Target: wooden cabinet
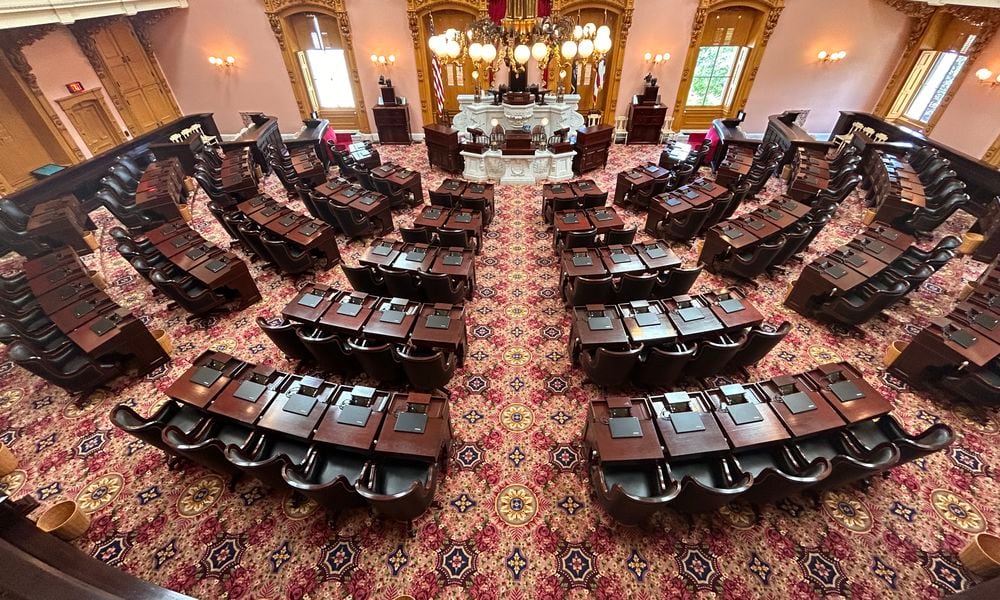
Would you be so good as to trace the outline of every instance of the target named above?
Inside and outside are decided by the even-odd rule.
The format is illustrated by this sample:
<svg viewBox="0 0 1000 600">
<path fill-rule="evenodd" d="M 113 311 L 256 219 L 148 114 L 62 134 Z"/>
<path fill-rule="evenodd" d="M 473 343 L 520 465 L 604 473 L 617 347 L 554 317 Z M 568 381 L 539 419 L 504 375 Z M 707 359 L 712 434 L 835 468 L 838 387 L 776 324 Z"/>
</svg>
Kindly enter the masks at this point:
<svg viewBox="0 0 1000 600">
<path fill-rule="evenodd" d="M 458 131 L 446 125 L 433 124 L 424 126 L 425 142 L 427 146 L 429 164 L 451 173 L 461 173 L 464 169 L 464 161 L 460 153 L 460 146 L 458 138 Z"/>
<path fill-rule="evenodd" d="M 372 108 L 380 144 L 408 144 L 412 143 L 410 132 L 410 125 L 408 105 L 404 104 L 397 104 L 393 105 L 378 105 Z"/>
<path fill-rule="evenodd" d="M 628 117 L 628 135 L 627 144 L 656 144 L 660 143 L 661 131 L 667 114 L 667 107 L 659 104 L 639 104 L 639 97 L 633 97 L 633 103 L 629 106 Z"/>
<path fill-rule="evenodd" d="M 573 160 L 573 171 L 578 175 L 599 168 L 607 167 L 608 153 L 613 137 L 613 126 L 601 124 L 589 127 L 578 128 L 574 148 L 577 153 Z"/>
</svg>

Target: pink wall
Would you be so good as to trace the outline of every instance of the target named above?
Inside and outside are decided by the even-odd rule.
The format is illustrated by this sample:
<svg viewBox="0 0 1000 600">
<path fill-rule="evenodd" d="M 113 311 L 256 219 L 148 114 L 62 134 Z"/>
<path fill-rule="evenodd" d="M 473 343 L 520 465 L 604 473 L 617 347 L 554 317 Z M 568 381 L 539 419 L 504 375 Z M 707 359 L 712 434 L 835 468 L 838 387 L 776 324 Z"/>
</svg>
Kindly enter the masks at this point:
<svg viewBox="0 0 1000 600">
<path fill-rule="evenodd" d="M 805 128 L 812 133 L 829 133 L 842 110 L 870 110 L 876 102 L 898 59 L 907 36 L 908 24 L 905 16 L 880 0 L 839 0 L 832 2 L 813 0 L 799 0 L 786 3 L 766 50 L 745 109 L 748 115 L 744 129 L 753 132 L 764 132 L 769 115 L 780 113 L 788 109 L 811 109 Z M 836 63 L 820 63 L 816 57 L 821 49 L 832 53 L 844 49 L 848 57 Z"/>
<path fill-rule="evenodd" d="M 80 81 L 86 90 L 102 87 L 101 82 L 70 31 L 66 27 L 58 26 L 54 31 L 24 49 L 24 53 L 36 77 L 42 92 L 64 124 L 77 145 L 88 159 L 92 154 L 82 140 L 56 100 L 70 95 L 65 85 L 74 81 Z M 105 91 L 103 100 L 122 131 L 126 130 L 124 123 Z"/>
<path fill-rule="evenodd" d="M 262 111 L 278 118 L 284 132 L 292 132 L 301 127 L 301 119 L 280 50 L 259 0 L 194 0 L 187 9 L 172 11 L 152 27 L 151 37 L 156 54 L 183 113 L 213 112 L 220 132 L 235 133 L 242 128 L 239 110 Z M 208 57 L 233 55 L 236 59 L 236 67 L 220 68 L 208 63 Z"/>
<path fill-rule="evenodd" d="M 616 115 L 626 115 L 632 96 L 640 91 L 643 84 L 642 79 L 649 70 L 642 57 L 647 52 L 655 53 L 666 52 L 671 53 L 671 59 L 653 71 L 653 75 L 658 78 L 662 102 L 669 107 L 668 117 L 673 116 L 673 107 L 681 77 L 691 29 L 698 4 L 697 0 L 639 0 L 635 5 L 632 22 L 625 50 Z"/>
<path fill-rule="evenodd" d="M 979 82 L 973 73 L 982 68 L 988 68 L 996 75 L 1000 70 L 1000 35 L 996 35 L 977 61 L 971 67 L 968 75 L 930 135 L 933 139 L 980 159 L 1000 133 L 1000 87 L 990 87 Z"/>
<path fill-rule="evenodd" d="M 380 93 L 378 83 L 379 71 L 369 59 L 372 54 L 384 55 L 395 54 L 397 64 L 388 74 L 393 81 L 396 94 L 404 96 L 410 105 L 411 132 L 422 132 L 422 118 L 418 82 L 416 74 L 414 49 L 408 23 L 405 0 L 348 0 L 347 9 L 352 31 L 354 47 L 363 94 L 371 128 L 375 129 L 371 108 L 377 104 Z"/>
</svg>

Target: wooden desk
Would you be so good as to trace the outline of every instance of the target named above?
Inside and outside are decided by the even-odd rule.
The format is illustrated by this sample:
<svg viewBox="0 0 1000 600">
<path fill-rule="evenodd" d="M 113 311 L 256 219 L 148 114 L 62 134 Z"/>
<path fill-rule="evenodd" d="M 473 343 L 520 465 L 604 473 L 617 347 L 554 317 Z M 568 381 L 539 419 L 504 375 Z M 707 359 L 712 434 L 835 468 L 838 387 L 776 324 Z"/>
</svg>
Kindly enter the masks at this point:
<svg viewBox="0 0 1000 600">
<path fill-rule="evenodd" d="M 842 428 L 847 424 L 812 384 L 802 375 L 795 376 L 782 376 L 757 383 L 754 387 L 761 397 L 766 398 L 771 408 L 794 438 L 806 438 L 810 436 Z"/>
<path fill-rule="evenodd" d="M 681 391 L 650 397 L 650 403 L 656 414 L 657 427 L 664 444 L 664 453 L 667 458 L 680 461 L 709 457 L 730 451 L 729 443 L 713 413 L 713 409 L 702 392 L 689 393 Z M 674 412 L 670 409 L 673 405 L 684 409 Z"/>
<path fill-rule="evenodd" d="M 576 140 L 573 147 L 577 154 L 573 158 L 573 171 L 578 176 L 597 168 L 607 168 L 609 149 L 613 141 L 613 126 L 600 124 L 594 126 L 582 127 L 577 130 Z"/>
<path fill-rule="evenodd" d="M 834 409 L 849 425 L 878 417 L 886 414 L 892 410 L 892 404 L 861 377 L 860 373 L 847 362 L 822 364 L 805 374 Z"/>
<path fill-rule="evenodd" d="M 450 173 L 461 173 L 464 168 L 464 161 L 460 153 L 460 146 L 458 138 L 458 131 L 446 125 L 434 124 L 428 124 L 423 127 L 428 156 L 428 163 Z"/>
<path fill-rule="evenodd" d="M 327 409 L 329 399 L 335 395 L 340 386 L 316 377 L 301 375 L 290 375 L 285 381 L 280 391 L 273 399 L 258 420 L 257 426 L 274 432 L 307 440 L 311 438 L 313 431 Z"/>
<path fill-rule="evenodd" d="M 232 378 L 207 407 L 208 412 L 249 425 L 255 424 L 260 416 L 265 411 L 284 385 L 289 375 L 266 365 L 248 366 Z"/>
<path fill-rule="evenodd" d="M 167 396 L 174 400 L 199 408 L 205 408 L 229 383 L 237 374 L 247 366 L 245 362 L 222 352 L 204 351 L 187 370 L 164 391 Z"/>
<path fill-rule="evenodd" d="M 451 437 L 448 413 L 447 400 L 443 397 L 412 392 L 395 394 L 387 411 L 375 448 L 376 455 L 400 458 L 407 460 L 423 460 L 429 462 L 435 462 L 442 458 Z M 407 412 L 407 408 L 414 404 L 426 406 L 427 423 L 422 433 L 395 430 L 399 413 Z"/>
<path fill-rule="evenodd" d="M 640 402 L 634 403 L 627 397 L 614 397 L 603 400 L 592 400 L 588 413 L 585 435 L 585 444 L 591 449 L 597 451 L 601 464 L 614 463 L 623 464 L 661 460 L 663 455 L 656 429 L 650 414 L 644 403 Z M 634 418 L 638 429 L 626 433 L 637 434 L 630 437 L 614 437 L 609 420 L 620 418 L 626 419 Z"/>
<path fill-rule="evenodd" d="M 715 415 L 721 427 L 733 448 L 737 450 L 747 450 L 788 440 L 790 435 L 765 398 L 759 395 L 752 386 L 746 386 L 739 384 L 731 384 L 708 390 L 705 393 L 715 410 Z"/>
<path fill-rule="evenodd" d="M 613 348 L 617 346 L 624 346 L 628 344 L 629 339 L 620 316 L 614 307 L 606 307 L 602 305 L 589 305 L 584 307 L 577 307 L 573 309 L 574 318 L 572 326 L 571 340 L 577 340 L 582 349 L 589 349 L 598 347 Z M 610 327 L 605 330 L 595 324 L 605 318 L 609 321 Z M 604 326 L 609 325 L 606 320 Z"/>
</svg>

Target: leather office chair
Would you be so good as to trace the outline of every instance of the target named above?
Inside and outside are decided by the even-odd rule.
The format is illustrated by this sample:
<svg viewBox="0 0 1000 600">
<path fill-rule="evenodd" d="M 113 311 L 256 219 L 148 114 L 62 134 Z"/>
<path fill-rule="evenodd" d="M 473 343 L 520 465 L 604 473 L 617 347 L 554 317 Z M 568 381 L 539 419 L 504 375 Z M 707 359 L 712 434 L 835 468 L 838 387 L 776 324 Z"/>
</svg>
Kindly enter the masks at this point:
<svg viewBox="0 0 1000 600">
<path fill-rule="evenodd" d="M 689 461 L 680 463 L 666 463 L 665 468 L 668 483 L 678 483 L 681 490 L 671 504 L 672 508 L 685 512 L 712 512 L 738 498 L 743 496 L 753 485 L 753 477 L 748 473 L 743 472 L 731 457 L 723 456 L 715 459 Z"/>
<path fill-rule="evenodd" d="M 20 272 L 10 277 L 0 276 L 0 291 L 12 294 L 17 294 L 28 289 L 28 280 L 26 275 L 24 272 Z"/>
<path fill-rule="evenodd" d="M 225 217 L 225 211 L 216 201 L 210 201 L 207 205 L 209 211 L 221 226 L 224 228 L 231 239 L 238 241 L 240 240 L 240 236 L 235 228 Z"/>
<path fill-rule="evenodd" d="M 731 192 L 729 192 L 715 199 L 710 205 L 710 209 L 708 217 L 703 227 L 706 229 L 713 226 L 722 220 L 723 216 L 727 211 L 734 196 Z"/>
<path fill-rule="evenodd" d="M 862 180 L 862 176 L 854 172 L 847 172 L 838 179 L 831 181 L 830 186 L 826 189 L 820 191 L 812 199 L 806 199 L 805 203 L 812 205 L 818 202 L 833 202 L 839 204 L 853 191 Z"/>
<path fill-rule="evenodd" d="M 284 466 L 282 473 L 284 483 L 300 494 L 316 502 L 334 515 L 338 514 L 345 508 L 364 505 L 364 501 L 356 491 L 355 486 L 364 475 L 369 466 L 365 458 L 354 453 L 335 450 L 325 445 L 314 444 L 309 448 L 304 462 L 299 468 L 289 464 Z"/>
<path fill-rule="evenodd" d="M 395 187 L 388 181 L 382 178 L 369 176 L 373 184 L 374 190 L 388 197 L 390 201 L 390 207 L 394 209 L 398 209 L 406 207 L 410 202 L 412 195 L 408 190 Z"/>
<path fill-rule="evenodd" d="M 612 277 L 608 275 L 601 277 L 577 277 L 566 282 L 563 289 L 563 295 L 568 306 L 581 306 L 591 304 L 608 304 L 614 292 Z"/>
<path fill-rule="evenodd" d="M 664 488 L 660 463 L 645 465 L 622 466 L 613 464 L 598 464 L 592 460 L 589 468 L 592 485 L 597 500 L 609 514 L 624 525 L 640 525 L 647 522 L 654 514 L 661 511 L 673 501 L 679 493 L 680 487 L 675 481 Z"/>
<path fill-rule="evenodd" d="M 847 325 L 855 325 L 869 320 L 903 296 L 910 290 L 909 282 L 897 280 L 891 284 L 887 291 L 879 290 L 869 285 L 863 285 L 861 289 L 827 301 L 819 305 L 817 314 L 830 318 Z"/>
<path fill-rule="evenodd" d="M 310 357 L 309 351 L 299 338 L 297 332 L 300 326 L 284 318 L 275 324 L 262 317 L 257 317 L 256 322 L 259 327 L 282 353 L 287 359 L 304 360 Z"/>
<path fill-rule="evenodd" d="M 921 146 L 908 154 L 906 158 L 912 167 L 917 171 L 922 171 L 928 164 L 939 156 L 938 150 L 931 146 Z"/>
<path fill-rule="evenodd" d="M 589 193 L 584 195 L 580 201 L 583 208 L 593 208 L 606 206 L 607 204 L 609 193 L 605 191 L 600 193 Z"/>
<path fill-rule="evenodd" d="M 15 331 L 22 337 L 29 339 L 34 339 L 49 332 L 54 329 L 58 329 L 41 307 L 29 311 L 23 315 L 18 316 L 8 315 L 0 316 L 0 324 L 6 324 Z"/>
<path fill-rule="evenodd" d="M 439 228 L 437 231 L 438 245 L 442 247 L 455 247 L 473 250 L 475 254 L 479 254 L 481 249 L 477 240 L 470 231 L 444 228 Z"/>
<path fill-rule="evenodd" d="M 27 345 L 30 350 L 43 359 L 51 360 L 60 356 L 69 348 L 75 345 L 69 337 L 56 327 L 45 329 L 44 333 L 31 337 L 24 336 L 13 327 L 10 322 L 0 322 L 0 343 L 9 344 L 15 341 L 19 341 Z"/>
<path fill-rule="evenodd" d="M 944 179 L 934 185 L 924 187 L 925 200 L 928 208 L 936 208 L 942 204 L 944 200 L 953 193 L 964 192 L 967 186 L 963 181 L 957 179 L 954 171 L 949 171 L 949 178 Z"/>
<path fill-rule="evenodd" d="M 154 415 L 147 419 L 142 417 L 130 407 L 123 404 L 119 404 L 113 408 L 110 414 L 110 419 L 117 427 L 147 443 L 164 451 L 169 454 L 172 450 L 163 440 L 162 435 L 165 428 L 173 426 L 184 434 L 189 435 L 205 424 L 209 417 L 204 413 L 190 405 L 173 401 L 168 401 L 160 407 Z"/>
<path fill-rule="evenodd" d="M 363 372 L 379 382 L 390 383 L 398 382 L 403 379 L 404 373 L 400 367 L 400 361 L 392 344 L 388 343 L 379 343 L 363 339 L 349 339 L 347 343 L 349 350 Z"/>
<path fill-rule="evenodd" d="M 13 201 L 7 198 L 0 198 L 0 222 L 12 231 L 24 231 L 27 227 L 30 217 Z"/>
<path fill-rule="evenodd" d="M 435 351 L 428 354 L 419 354 L 415 348 L 409 347 L 401 347 L 398 351 L 398 355 L 403 365 L 404 370 L 411 385 L 418 390 L 425 391 L 444 389 L 453 376 L 457 363 L 455 355 L 451 353 L 446 354 L 442 351 Z"/>
<path fill-rule="evenodd" d="M 406 270 L 391 268 L 379 265 L 378 269 L 390 296 L 415 300 L 423 300 L 425 296 L 416 273 Z"/>
<path fill-rule="evenodd" d="M 419 281 L 419 286 L 423 293 L 423 297 L 429 302 L 438 303 L 462 304 L 467 297 L 471 297 L 471 291 L 465 280 L 453 281 L 450 275 L 444 274 L 419 272 L 417 276 Z"/>
<path fill-rule="evenodd" d="M 354 290 L 380 296 L 388 293 L 386 283 L 379 274 L 373 267 L 366 265 L 360 265 L 356 267 L 342 263 L 341 267 L 349 282 Z"/>
<path fill-rule="evenodd" d="M 235 483 L 242 475 L 242 471 L 228 460 L 226 453 L 229 446 L 239 448 L 250 442 L 255 432 L 250 427 L 229 420 L 211 418 L 189 435 L 175 426 L 164 427 L 162 438 L 170 453 L 181 456 L 214 472 L 229 476 L 231 488 L 235 487 Z"/>
<path fill-rule="evenodd" d="M 348 374 L 356 372 L 358 368 L 357 360 L 337 335 L 332 333 L 328 334 L 318 330 L 310 332 L 304 331 L 302 327 L 295 331 L 300 341 L 320 369 L 341 374 Z"/>
<path fill-rule="evenodd" d="M 484 227 L 489 227 L 493 220 L 494 216 L 494 208 L 485 198 L 466 198 L 462 197 L 459 202 L 461 207 L 473 210 L 481 214 Z"/>
<path fill-rule="evenodd" d="M 690 183 L 694 178 L 696 174 L 696 168 L 690 164 L 682 164 L 673 169 L 675 177 L 672 183 L 667 187 L 667 191 L 672 191 Z"/>
<path fill-rule="evenodd" d="M 283 472 L 285 468 L 301 468 L 304 464 L 309 447 L 307 442 L 269 431 L 256 430 L 248 443 L 242 446 L 227 446 L 225 453 L 226 459 L 246 474 L 259 480 L 269 487 L 279 490 L 285 487 Z"/>
<path fill-rule="evenodd" d="M 400 227 L 399 230 L 402 241 L 406 243 L 413 243 L 432 244 L 432 231 L 428 228 L 423 226 L 410 228 Z"/>
<path fill-rule="evenodd" d="M 313 270 L 316 266 L 316 261 L 312 255 L 305 251 L 294 247 L 284 240 L 273 238 L 267 235 L 261 235 L 261 242 L 275 264 L 283 274 L 290 275 L 298 274 Z"/>
<path fill-rule="evenodd" d="M 679 380 L 683 371 L 696 354 L 697 344 L 673 344 L 667 347 L 651 346 L 647 354 L 641 358 L 634 377 L 636 383 L 648 387 L 659 387 L 666 388 L 671 386 Z"/>
<path fill-rule="evenodd" d="M 736 252 L 730 258 L 717 262 L 717 269 L 721 272 L 738 276 L 749 280 L 759 275 L 772 265 L 774 258 L 780 253 L 786 242 L 785 235 L 779 235 L 774 241 L 757 244 L 750 252 Z"/>
<path fill-rule="evenodd" d="M 811 229 L 802 245 L 802 249 L 808 248 L 811 243 L 819 234 L 822 230 L 832 219 L 835 211 L 819 211 L 806 216 L 806 222 Z"/>
<path fill-rule="evenodd" d="M 741 205 L 744 200 L 750 192 L 750 184 L 746 182 L 736 182 L 730 189 L 732 196 L 728 202 L 725 210 L 720 216 L 717 222 L 721 222 L 730 218 Z"/>
<path fill-rule="evenodd" d="M 367 190 L 374 191 L 378 191 L 375 187 L 371 173 L 368 169 L 361 166 L 361 165 L 356 164 L 351 166 L 355 176 L 360 185 Z"/>
<path fill-rule="evenodd" d="M 296 186 L 296 191 L 302 203 L 305 207 L 310 215 L 314 218 L 322 220 L 323 218 L 318 209 L 311 189 L 300 183 L 300 184 Z"/>
<path fill-rule="evenodd" d="M 121 373 L 121 365 L 114 362 L 95 362 L 85 355 L 75 345 L 69 346 L 60 353 L 47 357 L 40 356 L 26 343 L 19 340 L 10 343 L 8 347 L 8 356 L 13 362 L 40 377 L 70 392 L 77 393 L 85 393 L 94 389 Z"/>
<path fill-rule="evenodd" d="M 604 237 L 604 245 L 628 245 L 633 243 L 634 241 L 637 230 L 635 226 L 630 226 L 617 229 L 613 229 L 607 232 Z"/>
<path fill-rule="evenodd" d="M 931 209 L 918 207 L 910 217 L 899 223 L 893 223 L 901 230 L 907 232 L 927 232 L 932 231 L 947 220 L 953 213 L 971 201 L 970 195 L 963 193 L 955 193 L 948 197 L 937 208 Z"/>
<path fill-rule="evenodd" d="M 392 460 L 373 464 L 367 475 L 358 482 L 356 489 L 359 495 L 365 499 L 378 516 L 392 520 L 407 523 L 409 530 L 411 521 L 425 512 L 432 502 L 439 478 L 437 465 L 414 461 Z"/>
<path fill-rule="evenodd" d="M 681 268 L 676 268 L 657 276 L 657 281 L 654 286 L 653 293 L 653 298 L 667 298 L 684 294 L 690 290 L 692 286 L 704 269 L 704 263 L 699 263 L 696 267 L 687 269 Z"/>
<path fill-rule="evenodd" d="M 95 193 L 93 198 L 106 208 L 123 224 L 131 230 L 147 230 L 155 226 L 159 221 L 154 219 L 133 207 L 129 207 L 123 204 L 119 198 L 119 196 L 109 189 L 100 189 Z"/>
<path fill-rule="evenodd" d="M 597 385 L 609 387 L 620 387 L 630 380 L 632 372 L 639 361 L 639 357 L 643 351 L 643 345 L 639 343 L 637 347 L 619 351 L 598 347 L 592 353 L 586 350 L 581 352 L 579 358 L 581 367 L 589 380 Z"/>
<path fill-rule="evenodd" d="M 5 294 L 0 294 L 0 313 L 17 318 L 25 316 L 39 307 L 37 299 L 32 292 L 28 290 L 15 297 L 11 297 Z"/>
<path fill-rule="evenodd" d="M 1000 374 L 989 368 L 985 368 L 956 374 L 943 376 L 940 386 L 953 394 L 974 404 L 1000 405 Z"/>
<path fill-rule="evenodd" d="M 784 445 L 737 453 L 733 458 L 740 469 L 750 474 L 753 479 L 753 485 L 739 500 L 759 504 L 774 502 L 793 494 L 798 493 L 815 486 L 831 475 L 833 468 L 829 461 L 821 457 L 816 459 L 803 468 L 798 468 L 791 453 Z"/>
<path fill-rule="evenodd" d="M 943 449 L 951 444 L 955 437 L 954 431 L 945 423 L 935 423 L 917 435 L 912 435 L 906 431 L 892 415 L 884 415 L 875 420 L 868 420 L 849 425 L 844 433 L 852 442 L 869 451 L 873 451 L 885 444 L 895 445 L 900 451 L 900 463 L 904 463 Z"/>
<path fill-rule="evenodd" d="M 654 286 L 656 282 L 656 275 L 653 273 L 625 273 L 616 287 L 614 293 L 616 303 L 623 303 L 635 300 L 646 300 L 651 298 Z"/>
<path fill-rule="evenodd" d="M 454 197 L 449 192 L 438 192 L 434 190 L 428 191 L 429 197 L 430 205 L 452 208 L 455 204 Z"/>
<path fill-rule="evenodd" d="M 588 248 L 597 246 L 596 238 L 597 234 L 596 228 L 582 231 L 571 231 L 566 233 L 561 240 L 563 249 Z"/>
<path fill-rule="evenodd" d="M 349 207 L 330 203 L 328 205 L 339 227 L 341 232 L 351 239 L 371 235 L 376 231 L 376 225 L 365 215 L 356 210 Z"/>
<path fill-rule="evenodd" d="M 133 179 L 140 180 L 149 163 L 141 156 L 121 155 L 116 157 L 111 169 L 125 169 Z"/>
<path fill-rule="evenodd" d="M 260 259 L 270 263 L 272 258 L 270 253 L 264 245 L 262 238 L 262 233 L 260 227 L 255 223 L 247 219 L 242 221 L 236 226 L 240 234 L 240 238 L 249 250 Z"/>
<path fill-rule="evenodd" d="M 543 216 L 546 223 L 551 225 L 553 222 L 555 213 L 566 210 L 573 210 L 579 208 L 579 200 L 576 198 L 554 198 L 551 203 L 546 204 L 543 209 Z"/>
<path fill-rule="evenodd" d="M 686 375 L 695 378 L 708 377 L 732 370 L 729 362 L 742 350 L 747 346 L 747 334 L 740 334 L 739 337 L 731 337 L 727 335 L 723 335 L 718 338 L 698 343 L 698 349 L 690 364 L 685 371 Z"/>
<path fill-rule="evenodd" d="M 776 329 L 768 325 L 751 328 L 747 336 L 746 346 L 728 361 L 727 369 L 734 370 L 755 365 L 775 347 L 790 331 L 792 327 L 790 322 L 785 321 Z"/>
<path fill-rule="evenodd" d="M 771 264 L 768 268 L 775 268 L 783 265 L 804 250 L 812 230 L 810 226 L 800 221 L 784 231 L 785 243 L 778 252 L 772 259 Z"/>
<path fill-rule="evenodd" d="M 845 435 L 840 431 L 818 435 L 803 439 L 798 438 L 787 444 L 793 454 L 797 453 L 805 462 L 811 462 L 819 458 L 823 458 L 830 462 L 832 468 L 829 476 L 814 487 L 819 490 L 836 488 L 857 480 L 866 478 L 891 467 L 899 462 L 900 455 L 899 448 L 893 444 L 881 445 L 873 451 L 867 451 L 853 444 L 849 444 Z"/>
<path fill-rule="evenodd" d="M 919 289 L 925 281 L 933 275 L 934 270 L 931 266 L 926 264 L 920 265 L 913 265 L 903 262 L 902 263 L 896 262 L 880 274 L 887 277 L 891 274 L 907 282 L 911 291 Z M 891 278 L 880 285 L 875 285 L 881 290 L 888 291 L 894 282 Z M 876 281 L 880 278 L 876 277 Z"/>
<path fill-rule="evenodd" d="M 161 271 L 154 268 L 150 274 L 150 280 L 155 287 L 185 310 L 195 316 L 204 315 L 222 308 L 228 302 L 226 297 L 211 290 L 201 285 L 192 279 L 185 283 L 169 278 Z"/>
<path fill-rule="evenodd" d="M 135 208 L 135 188 L 130 189 L 118 179 L 114 177 L 104 176 L 99 180 L 99 188 L 109 189 L 120 201 L 122 205 L 131 208 Z"/>
<path fill-rule="evenodd" d="M 711 205 L 692 208 L 685 212 L 682 217 L 670 217 L 659 222 L 656 228 L 658 237 L 682 241 L 687 241 L 697 236 L 704 229 L 712 210 Z"/>
</svg>

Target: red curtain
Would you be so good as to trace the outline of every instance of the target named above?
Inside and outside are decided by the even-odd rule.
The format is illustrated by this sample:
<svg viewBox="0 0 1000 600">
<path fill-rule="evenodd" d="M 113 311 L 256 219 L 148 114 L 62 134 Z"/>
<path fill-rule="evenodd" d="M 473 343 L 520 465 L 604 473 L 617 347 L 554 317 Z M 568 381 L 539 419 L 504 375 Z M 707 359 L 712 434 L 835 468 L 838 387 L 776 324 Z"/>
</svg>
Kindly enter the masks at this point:
<svg viewBox="0 0 1000 600">
<path fill-rule="evenodd" d="M 552 0 L 538 0 L 537 5 L 537 17 L 544 17 L 551 16 L 552 4 Z"/>
<path fill-rule="evenodd" d="M 500 24 L 506 13 L 506 0 L 489 0 L 488 5 L 488 13 L 490 20 L 497 24 Z"/>
</svg>

